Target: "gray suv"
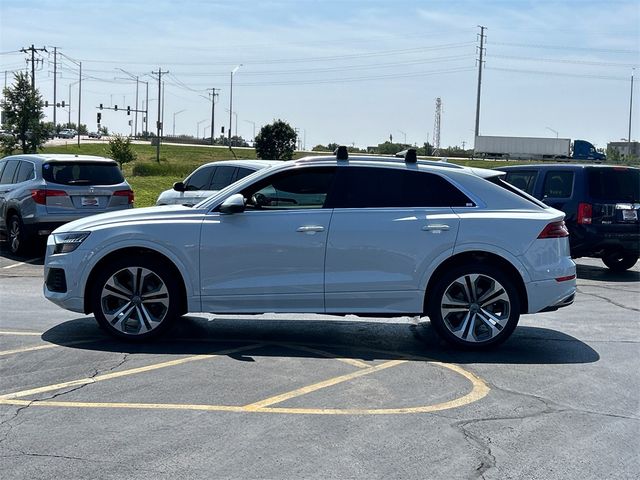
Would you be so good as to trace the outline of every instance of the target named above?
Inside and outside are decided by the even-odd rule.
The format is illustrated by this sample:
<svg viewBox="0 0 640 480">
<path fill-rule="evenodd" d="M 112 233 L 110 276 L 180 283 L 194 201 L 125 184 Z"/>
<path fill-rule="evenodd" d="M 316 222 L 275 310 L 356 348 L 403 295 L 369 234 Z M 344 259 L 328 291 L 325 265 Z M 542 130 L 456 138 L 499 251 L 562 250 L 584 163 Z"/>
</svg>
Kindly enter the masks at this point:
<svg viewBox="0 0 640 480">
<path fill-rule="evenodd" d="M 110 159 L 96 156 L 56 154 L 26 154 L 6 157 L 0 160 L 0 236 L 7 239 L 9 250 L 14 254 L 23 254 L 36 239 L 46 236 L 59 226 L 70 221 L 95 214 L 133 207 L 134 194 L 130 186 L 125 180 L 116 162 Z"/>
</svg>

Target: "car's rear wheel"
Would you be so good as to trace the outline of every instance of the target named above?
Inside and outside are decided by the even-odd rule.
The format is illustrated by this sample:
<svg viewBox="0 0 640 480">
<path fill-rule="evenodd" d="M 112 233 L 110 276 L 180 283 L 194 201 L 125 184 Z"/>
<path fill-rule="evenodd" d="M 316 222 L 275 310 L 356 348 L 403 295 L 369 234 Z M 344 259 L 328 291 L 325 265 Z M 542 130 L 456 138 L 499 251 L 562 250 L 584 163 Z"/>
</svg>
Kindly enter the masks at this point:
<svg viewBox="0 0 640 480">
<path fill-rule="evenodd" d="M 180 288 L 174 272 L 166 263 L 153 257 L 143 256 L 137 258 L 123 258 L 105 265 L 96 277 L 91 290 L 91 302 L 95 318 L 102 327 L 115 336 L 133 340 L 142 340 L 159 335 L 166 330 L 180 313 Z"/>
<path fill-rule="evenodd" d="M 21 218 L 18 215 L 14 214 L 10 216 L 8 223 L 8 233 L 7 237 L 8 247 L 11 253 L 15 255 L 21 255 L 25 254 L 28 248 L 27 239 Z"/>
<path fill-rule="evenodd" d="M 513 332 L 519 320 L 520 312 L 520 301 L 518 293 L 511 278 L 500 269 L 484 263 L 476 263 L 450 268 L 437 278 L 427 301 L 427 313 L 434 328 L 447 342 L 456 346 L 471 349 L 480 349 L 498 345 L 506 340 Z"/>
<path fill-rule="evenodd" d="M 602 259 L 603 263 L 610 269 L 616 272 L 620 272 L 625 271 L 633 267 L 637 261 L 640 256 L 636 253 L 613 252 L 605 255 Z"/>
</svg>

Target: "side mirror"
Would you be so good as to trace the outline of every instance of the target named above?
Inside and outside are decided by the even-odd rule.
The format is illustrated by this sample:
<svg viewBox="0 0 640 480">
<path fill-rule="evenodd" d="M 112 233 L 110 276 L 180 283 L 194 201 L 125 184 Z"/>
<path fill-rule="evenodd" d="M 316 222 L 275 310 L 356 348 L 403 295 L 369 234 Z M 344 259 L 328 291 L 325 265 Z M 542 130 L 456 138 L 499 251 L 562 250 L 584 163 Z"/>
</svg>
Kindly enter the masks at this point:
<svg viewBox="0 0 640 480">
<path fill-rule="evenodd" d="M 220 206 L 220 212 L 223 214 L 232 214 L 244 212 L 245 208 L 245 200 L 242 194 L 233 194 L 224 201 Z"/>
<path fill-rule="evenodd" d="M 185 185 L 183 182 L 175 182 L 173 185 L 173 189 L 176 191 L 180 192 L 184 192 L 186 190 Z"/>
</svg>

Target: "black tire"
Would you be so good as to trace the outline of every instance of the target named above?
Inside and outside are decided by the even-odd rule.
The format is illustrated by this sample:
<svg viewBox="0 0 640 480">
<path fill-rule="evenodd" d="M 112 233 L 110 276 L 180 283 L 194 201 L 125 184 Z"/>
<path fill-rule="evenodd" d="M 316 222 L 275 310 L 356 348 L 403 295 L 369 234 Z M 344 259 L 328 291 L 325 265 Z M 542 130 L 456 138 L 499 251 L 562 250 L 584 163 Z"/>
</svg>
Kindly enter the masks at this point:
<svg viewBox="0 0 640 480">
<path fill-rule="evenodd" d="M 16 214 L 12 214 L 9 218 L 7 224 L 7 242 L 9 250 L 13 255 L 21 256 L 27 253 L 29 249 L 29 240 L 26 235 L 23 223 L 20 217 Z"/>
<path fill-rule="evenodd" d="M 633 267 L 639 258 L 639 253 L 634 253 L 614 252 L 606 255 L 602 258 L 603 263 L 610 269 L 615 272 L 622 272 L 627 270 Z"/>
<path fill-rule="evenodd" d="M 166 262 L 151 256 L 142 255 L 137 257 L 127 257 L 106 263 L 97 274 L 90 291 L 90 300 L 94 315 L 100 326 L 114 336 L 134 341 L 141 341 L 158 336 L 165 332 L 182 312 L 180 293 L 181 287 L 174 271 Z"/>
<path fill-rule="evenodd" d="M 487 263 L 479 262 L 459 266 L 445 270 L 436 280 L 426 301 L 426 312 L 435 330 L 442 338 L 453 346 L 476 350 L 497 346 L 509 338 L 517 325 L 520 315 L 520 300 L 518 292 L 511 277 L 498 268 Z"/>
</svg>

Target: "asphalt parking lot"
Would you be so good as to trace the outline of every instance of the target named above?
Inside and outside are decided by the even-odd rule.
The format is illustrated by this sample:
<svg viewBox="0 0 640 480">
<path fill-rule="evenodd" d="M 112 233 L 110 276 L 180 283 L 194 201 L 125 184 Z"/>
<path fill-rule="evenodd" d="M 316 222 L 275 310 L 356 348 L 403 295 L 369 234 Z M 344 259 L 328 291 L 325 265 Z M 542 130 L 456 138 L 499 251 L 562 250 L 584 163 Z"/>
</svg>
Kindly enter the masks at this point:
<svg viewBox="0 0 640 480">
<path fill-rule="evenodd" d="M 189 315 L 165 339 L 141 346 L 113 340 L 98 328 L 94 319 L 60 309 L 42 298 L 42 258 L 18 259 L 0 253 L 0 452 L 3 478 L 168 478 L 299 479 L 367 478 L 454 479 L 479 478 L 580 479 L 637 478 L 640 453 L 640 354 L 638 346 L 640 315 L 640 265 L 623 274 L 611 274 L 598 260 L 578 259 L 579 292 L 574 305 L 556 312 L 523 316 L 513 337 L 497 350 L 478 354 L 452 350 L 438 340 L 428 323 L 408 317 L 388 320 L 299 315 L 225 316 Z"/>
</svg>

